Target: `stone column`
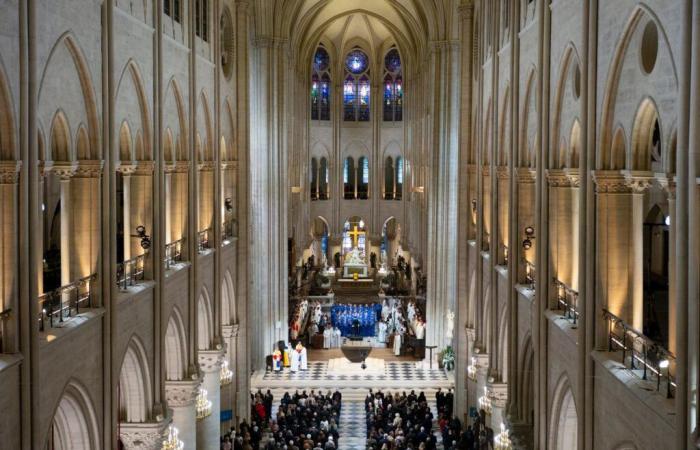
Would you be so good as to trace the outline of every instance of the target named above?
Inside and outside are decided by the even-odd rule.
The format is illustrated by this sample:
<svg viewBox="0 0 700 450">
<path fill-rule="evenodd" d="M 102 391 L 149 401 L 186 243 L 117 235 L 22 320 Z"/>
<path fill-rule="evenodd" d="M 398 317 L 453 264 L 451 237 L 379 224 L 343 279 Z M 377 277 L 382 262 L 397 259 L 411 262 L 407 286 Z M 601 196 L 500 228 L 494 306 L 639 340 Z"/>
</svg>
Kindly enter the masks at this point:
<svg viewBox="0 0 700 450">
<path fill-rule="evenodd" d="M 677 320 L 676 316 L 679 306 L 677 302 L 676 268 L 676 246 L 672 244 L 675 242 L 677 236 L 675 219 L 676 215 L 676 184 L 672 176 L 661 175 L 657 174 L 656 181 L 664 190 L 667 195 L 669 208 L 668 215 L 670 219 L 669 232 L 669 253 L 668 262 L 669 266 L 668 270 L 669 280 L 668 303 L 669 310 L 668 315 L 668 350 L 675 355 L 677 349 L 676 334 L 677 336 L 676 324 Z"/>
<path fill-rule="evenodd" d="M 119 426 L 119 438 L 124 445 L 126 450 L 160 450 L 162 446 L 162 442 L 164 438 L 164 433 L 171 421 L 169 418 L 158 422 L 138 423 L 121 423 Z"/>
<path fill-rule="evenodd" d="M 19 170 L 22 162 L 10 161 L 0 163 L 0 209 L 3 218 L 0 227 L 0 256 L 2 263 L 0 270 L 0 312 L 9 309 L 19 312 L 19 306 L 16 302 L 18 295 L 19 277 L 18 258 L 18 225 L 17 221 L 18 201 L 17 195 L 18 191 Z M 0 337 L 1 341 L 0 352 L 9 353 L 14 353 L 19 341 L 19 335 L 17 331 L 17 322 L 9 318 L 2 323 L 3 333 Z M 36 234 L 41 233 L 41 229 L 32 231 Z"/>
<path fill-rule="evenodd" d="M 196 448 L 199 450 L 218 450 L 220 446 L 220 374 L 221 362 L 224 355 L 224 350 L 200 350 L 198 353 L 198 360 L 200 369 L 203 375 L 201 387 L 207 391 L 208 395 L 208 400 L 212 402 L 211 415 L 197 421 L 197 444 Z"/>
<path fill-rule="evenodd" d="M 71 196 L 70 181 L 77 167 L 73 165 L 67 165 L 65 166 L 55 166 L 51 169 L 60 177 L 60 205 L 61 210 L 60 221 L 60 239 L 61 261 L 61 286 L 71 283 L 71 239 Z"/>
<path fill-rule="evenodd" d="M 139 161 L 130 180 L 131 190 L 131 194 L 128 200 L 131 204 L 130 209 L 130 213 L 131 231 L 133 232 L 137 226 L 142 225 L 146 227 L 146 233 L 150 235 L 154 239 L 155 232 L 153 226 L 153 177 L 154 165 L 152 161 Z M 130 255 L 144 254 L 144 250 L 141 248 L 139 239 L 132 239 L 130 243 Z M 153 276 L 152 259 L 148 257 L 145 263 L 146 273 L 146 278 L 150 280 Z"/>
<path fill-rule="evenodd" d="M 233 421 L 228 425 L 236 425 L 234 406 L 237 405 L 236 387 L 239 376 L 246 376 L 238 373 L 236 340 L 237 340 L 239 328 L 238 324 L 229 324 L 227 325 L 222 325 L 222 336 L 226 351 L 225 358 L 229 365 L 229 369 L 233 372 L 233 379 L 232 383 L 221 387 L 221 411 L 232 410 Z"/>
<path fill-rule="evenodd" d="M 73 280 L 97 273 L 101 248 L 101 190 L 100 183 L 103 164 L 102 160 L 81 160 L 78 164 L 74 175 L 71 181 L 71 204 L 70 208 L 71 220 L 71 268 Z M 98 295 L 100 290 L 93 292 Z"/>
<path fill-rule="evenodd" d="M 164 216 L 165 228 L 165 236 L 164 243 L 167 244 L 172 242 L 172 210 L 173 197 L 173 166 L 166 166 L 164 178 L 165 178 L 164 195 L 165 212 Z"/>
<path fill-rule="evenodd" d="M 508 386 L 506 383 L 488 382 L 487 380 L 487 387 L 489 394 L 489 399 L 491 400 L 492 410 L 490 420 L 490 425 L 496 433 L 500 428 L 500 423 L 506 423 L 506 408 L 508 397 Z"/>
<path fill-rule="evenodd" d="M 122 194 L 123 200 L 123 228 L 124 238 L 123 247 L 124 255 L 123 260 L 125 261 L 131 258 L 131 234 L 136 230 L 132 230 L 131 221 L 131 188 L 132 174 L 136 171 L 136 166 L 131 164 L 121 164 L 117 167 L 117 171 L 122 174 L 122 184 L 123 190 Z"/>
<path fill-rule="evenodd" d="M 641 330 L 643 325 L 643 193 L 652 181 L 651 174 L 613 171 L 595 171 L 593 175 L 596 186 L 597 246 L 597 260 L 598 300 L 601 308 L 606 308 L 636 329 Z M 606 332 L 606 321 L 600 320 L 599 339 L 604 339 Z"/>
<path fill-rule="evenodd" d="M 522 283 L 525 279 L 526 270 L 525 269 L 525 260 L 534 262 L 535 252 L 535 245 L 529 250 L 522 249 L 522 241 L 525 236 L 525 228 L 529 226 L 534 226 L 535 180 L 535 174 L 534 169 L 528 168 L 516 168 L 515 173 L 517 184 L 518 203 L 515 206 L 517 213 L 515 223 L 517 239 L 511 246 L 509 257 L 515 258 L 517 269 L 517 273 L 513 274 L 517 283 Z"/>
<path fill-rule="evenodd" d="M 433 345 L 439 347 L 432 353 L 435 358 L 438 350 L 449 344 L 445 336 L 446 314 L 448 310 L 454 310 L 457 291 L 457 253 L 453 237 L 458 235 L 458 217 L 459 103 L 450 99 L 459 96 L 460 89 L 459 80 L 460 69 L 459 43 L 450 41 L 431 42 L 430 66 L 431 70 L 430 77 L 433 81 L 429 87 L 430 95 L 433 101 L 429 103 L 429 109 L 434 121 L 433 135 L 439 137 L 433 150 L 432 171 L 437 175 L 432 177 L 428 189 L 428 232 L 427 275 L 429 280 L 426 304 L 426 346 Z"/>
<path fill-rule="evenodd" d="M 192 380 L 170 381 L 165 381 L 165 396 L 168 406 L 172 411 L 172 422 L 179 432 L 179 438 L 184 444 L 184 449 L 196 449 L 197 428 L 196 421 L 195 400 L 201 381 L 198 377 Z"/>
</svg>

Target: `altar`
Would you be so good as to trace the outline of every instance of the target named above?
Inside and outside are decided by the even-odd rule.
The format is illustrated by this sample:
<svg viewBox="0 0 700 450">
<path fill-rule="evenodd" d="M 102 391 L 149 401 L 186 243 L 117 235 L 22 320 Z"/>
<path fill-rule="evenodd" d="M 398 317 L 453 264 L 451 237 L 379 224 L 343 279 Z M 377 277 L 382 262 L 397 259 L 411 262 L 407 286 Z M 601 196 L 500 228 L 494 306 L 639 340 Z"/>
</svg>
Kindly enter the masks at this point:
<svg viewBox="0 0 700 450">
<path fill-rule="evenodd" d="M 345 264 L 343 267 L 343 278 L 350 278 L 348 279 L 354 278 L 355 274 L 357 274 L 358 278 L 368 278 L 368 269 L 367 265 L 361 264 Z"/>
</svg>

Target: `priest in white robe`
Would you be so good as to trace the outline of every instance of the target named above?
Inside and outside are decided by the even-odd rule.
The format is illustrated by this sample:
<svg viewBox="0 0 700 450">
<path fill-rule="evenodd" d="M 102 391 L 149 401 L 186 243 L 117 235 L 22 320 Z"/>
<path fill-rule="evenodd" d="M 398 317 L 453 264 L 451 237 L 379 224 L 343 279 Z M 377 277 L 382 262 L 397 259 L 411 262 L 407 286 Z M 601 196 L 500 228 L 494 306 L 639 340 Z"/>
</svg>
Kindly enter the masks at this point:
<svg viewBox="0 0 700 450">
<path fill-rule="evenodd" d="M 341 346 L 342 338 L 342 334 L 339 328 L 335 328 L 334 333 L 334 338 L 332 346 L 334 348 L 340 348 Z"/>
<path fill-rule="evenodd" d="M 401 352 L 401 348 L 402 334 L 397 330 L 395 334 L 394 335 L 393 348 L 395 357 L 396 356 L 400 356 Z"/>
<path fill-rule="evenodd" d="M 332 336 L 334 335 L 334 331 L 331 326 L 326 326 L 323 333 L 323 348 L 326 349 L 332 348 L 331 347 Z"/>
<path fill-rule="evenodd" d="M 378 324 L 377 340 L 381 343 L 386 343 L 387 333 L 387 324 L 383 321 L 379 321 Z"/>
<path fill-rule="evenodd" d="M 300 361 L 300 353 L 295 349 L 291 351 L 290 358 L 291 362 L 290 360 L 291 365 L 290 369 L 292 373 L 295 373 L 299 371 Z"/>
<path fill-rule="evenodd" d="M 308 367 L 307 350 L 303 345 L 300 354 L 300 371 L 304 371 L 308 370 Z"/>
</svg>

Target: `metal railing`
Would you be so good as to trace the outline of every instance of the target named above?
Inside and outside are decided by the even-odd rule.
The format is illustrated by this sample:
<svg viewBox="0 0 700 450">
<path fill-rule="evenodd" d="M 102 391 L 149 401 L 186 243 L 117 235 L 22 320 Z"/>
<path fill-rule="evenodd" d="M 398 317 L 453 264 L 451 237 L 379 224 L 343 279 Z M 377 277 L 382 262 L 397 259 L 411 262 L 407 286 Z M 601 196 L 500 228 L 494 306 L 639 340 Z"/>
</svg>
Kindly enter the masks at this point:
<svg viewBox="0 0 700 450">
<path fill-rule="evenodd" d="M 236 219 L 228 219 L 223 222 L 222 227 L 222 241 L 224 241 L 236 237 L 237 233 L 237 223 Z"/>
<path fill-rule="evenodd" d="M 54 322 L 62 322 L 66 319 L 78 314 L 81 308 L 87 308 L 91 307 L 91 282 L 97 279 L 97 274 L 92 274 L 74 282 L 60 287 L 52 291 L 41 294 L 38 298 L 39 306 L 39 314 L 40 330 L 44 331 L 47 321 L 50 328 L 54 327 Z"/>
<path fill-rule="evenodd" d="M 4 353 L 8 350 L 5 346 L 7 341 L 6 335 L 7 329 L 6 322 L 9 318 L 12 311 L 11 308 L 0 311 L 0 353 Z"/>
<path fill-rule="evenodd" d="M 210 249 L 212 242 L 210 241 L 210 237 L 212 234 L 213 228 L 208 228 L 198 232 L 198 252 L 202 252 L 207 249 Z"/>
<path fill-rule="evenodd" d="M 148 252 L 143 254 L 129 259 L 117 264 L 117 286 L 121 289 L 126 290 L 129 286 L 133 286 L 139 282 L 144 280 L 145 276 L 145 259 L 148 253 Z"/>
<path fill-rule="evenodd" d="M 558 279 L 554 278 L 553 283 L 557 290 L 556 294 L 557 298 L 557 307 L 565 312 L 564 317 L 570 321 L 575 325 L 577 323 L 579 316 L 579 312 L 577 307 L 578 303 L 578 292 L 574 290 Z"/>
<path fill-rule="evenodd" d="M 185 241 L 184 238 L 177 240 L 172 242 L 165 245 L 165 252 L 164 261 L 166 269 L 169 269 L 173 263 L 182 261 L 182 247 Z"/>
<path fill-rule="evenodd" d="M 632 370 L 642 370 L 642 380 L 648 380 L 650 371 L 656 378 L 657 391 L 660 391 L 662 378 L 666 378 L 667 390 L 667 398 L 673 397 L 672 387 L 676 388 L 675 377 L 671 375 L 675 370 L 676 360 L 675 355 L 634 328 L 606 309 L 603 309 L 604 317 L 608 323 L 608 351 L 622 351 L 622 364 Z"/>
<path fill-rule="evenodd" d="M 536 271 L 535 264 L 527 260 L 525 260 L 525 278 L 527 283 L 534 289 L 535 287 L 535 283 Z"/>
</svg>

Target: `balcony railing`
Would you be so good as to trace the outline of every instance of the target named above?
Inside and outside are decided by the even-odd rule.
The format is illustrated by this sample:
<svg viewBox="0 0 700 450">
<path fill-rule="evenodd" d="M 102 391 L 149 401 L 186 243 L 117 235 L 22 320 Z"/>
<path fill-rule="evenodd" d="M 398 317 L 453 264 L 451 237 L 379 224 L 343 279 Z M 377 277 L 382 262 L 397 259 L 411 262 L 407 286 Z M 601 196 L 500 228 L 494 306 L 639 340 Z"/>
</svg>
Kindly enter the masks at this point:
<svg viewBox="0 0 700 450">
<path fill-rule="evenodd" d="M 222 242 L 230 239 L 236 237 L 237 233 L 237 223 L 236 219 L 229 219 L 224 221 L 222 225 Z"/>
<path fill-rule="evenodd" d="M 675 371 L 676 361 L 675 356 L 669 351 L 626 323 L 620 318 L 606 309 L 603 309 L 604 317 L 608 323 L 608 351 L 622 351 L 622 364 L 626 366 L 631 370 L 642 370 L 642 380 L 647 380 L 650 376 L 649 371 L 655 377 L 657 391 L 661 390 L 662 379 L 666 379 L 666 390 L 668 399 L 673 396 L 673 390 L 676 386 L 675 377 L 671 375 Z"/>
<path fill-rule="evenodd" d="M 557 307 L 565 312 L 564 317 L 575 325 L 577 323 L 579 316 L 579 312 L 577 307 L 578 303 L 578 292 L 574 290 L 559 280 L 554 277 L 553 283 L 557 291 Z"/>
<path fill-rule="evenodd" d="M 172 264 L 178 262 L 182 261 L 182 247 L 185 241 L 184 239 L 180 239 L 165 245 L 165 254 L 164 261 L 166 269 L 169 269 Z"/>
<path fill-rule="evenodd" d="M 93 274 L 69 284 L 60 287 L 52 291 L 40 295 L 38 299 L 39 305 L 39 314 L 40 330 L 43 331 L 47 325 L 51 329 L 56 322 L 60 323 L 73 316 L 79 314 L 81 308 L 87 308 L 91 307 L 91 282 L 97 279 L 97 274 Z"/>
<path fill-rule="evenodd" d="M 117 265 L 117 286 L 121 289 L 126 290 L 129 286 L 133 286 L 139 282 L 144 280 L 145 274 L 145 260 L 147 253 L 129 259 Z"/>
<path fill-rule="evenodd" d="M 535 264 L 527 260 L 525 260 L 525 278 L 527 283 L 534 289 L 535 287 L 535 283 L 536 271 Z"/>
<path fill-rule="evenodd" d="M 0 311 L 0 353 L 4 353 L 8 351 L 6 347 L 7 337 L 7 327 L 6 323 L 9 318 L 12 311 L 10 308 Z"/>
<path fill-rule="evenodd" d="M 207 249 L 210 249 L 212 243 L 209 238 L 212 236 L 213 230 L 211 227 L 206 229 L 198 232 L 198 252 L 202 252 Z"/>
</svg>

